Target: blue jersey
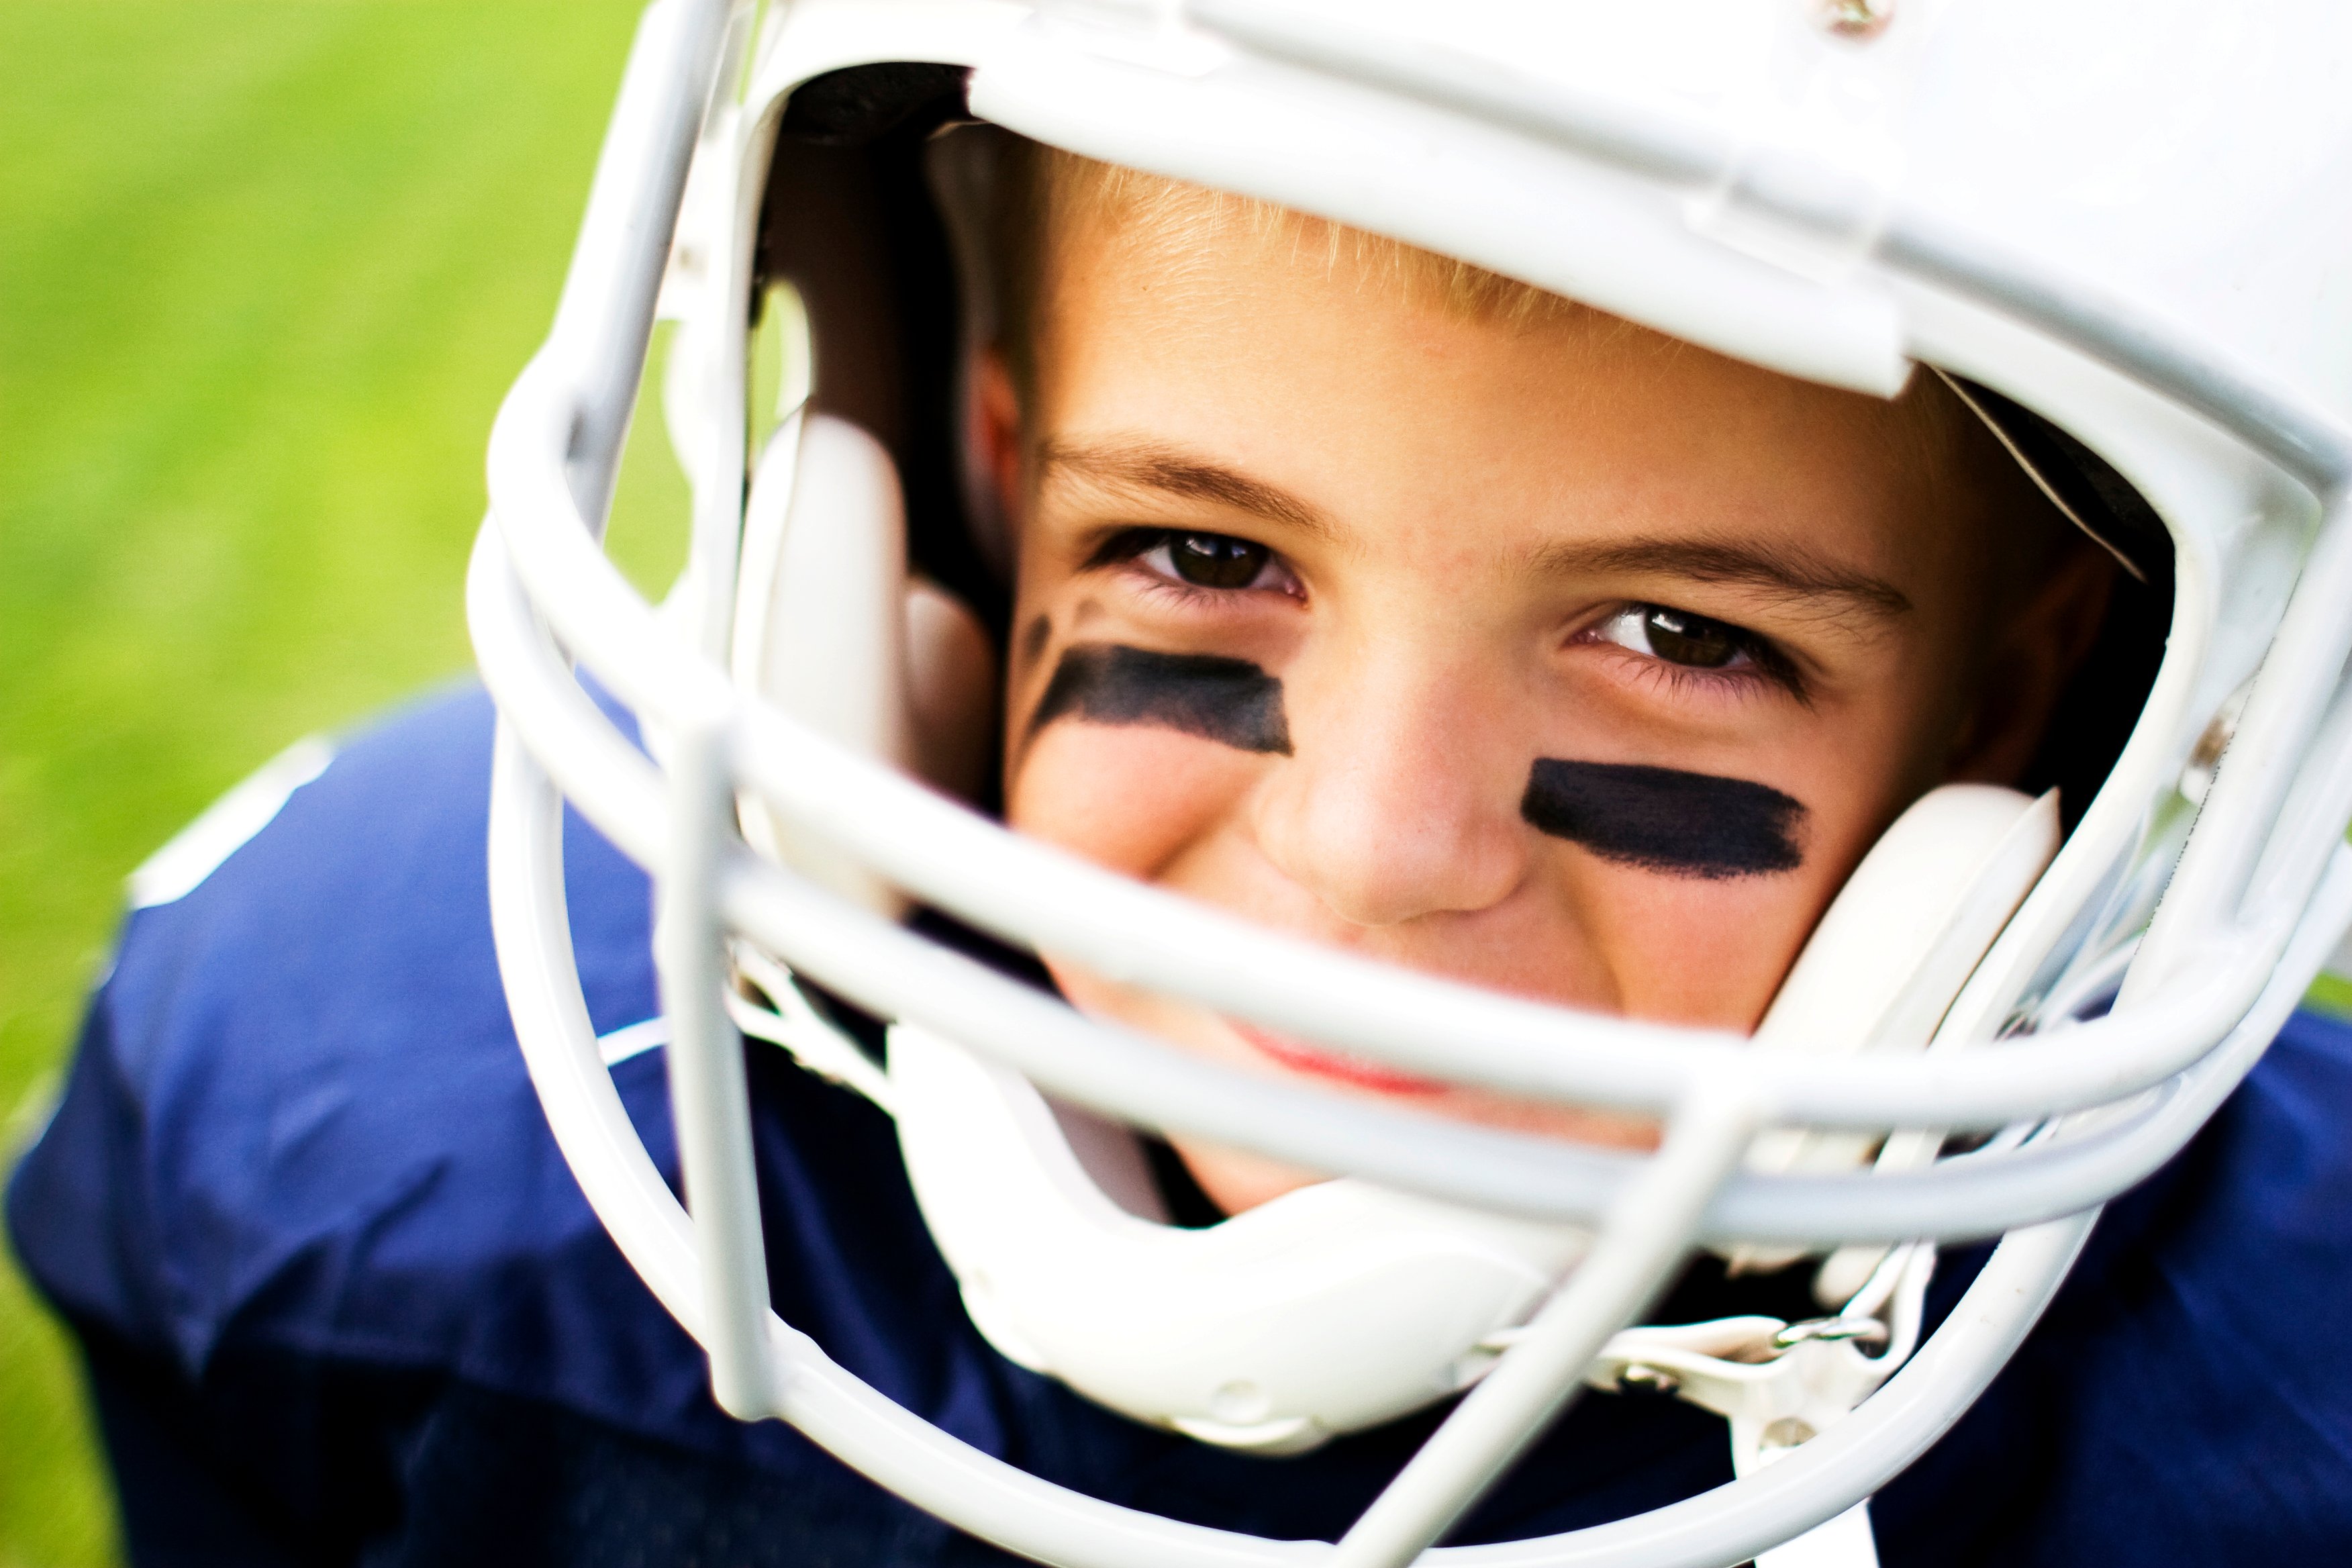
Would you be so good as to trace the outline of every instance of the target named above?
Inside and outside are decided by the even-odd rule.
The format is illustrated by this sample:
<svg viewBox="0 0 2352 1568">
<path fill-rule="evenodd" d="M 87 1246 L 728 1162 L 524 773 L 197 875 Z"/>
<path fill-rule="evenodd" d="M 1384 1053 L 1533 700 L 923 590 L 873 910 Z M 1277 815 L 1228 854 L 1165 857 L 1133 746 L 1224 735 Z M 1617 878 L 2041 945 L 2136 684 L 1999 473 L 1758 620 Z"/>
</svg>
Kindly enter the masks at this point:
<svg viewBox="0 0 2352 1568">
<path fill-rule="evenodd" d="M 877 1489 L 780 1424 L 738 1425 L 711 1405 L 701 1356 L 623 1261 L 583 1199 L 542 1121 L 511 1033 L 488 928 L 484 858 L 491 712 L 473 691 L 427 702 L 352 743 L 193 889 L 134 912 L 91 1010 L 61 1107 L 10 1186 L 7 1218 L 23 1261 L 79 1335 L 139 1563 L 940 1564 L 1010 1561 Z M 2352 1028 L 2299 1015 L 2231 1103 L 2180 1160 L 2111 1208 L 2052 1311 L 1981 1403 L 1873 1505 L 1886 1563 L 2158 1564 L 2345 1560 L 2352 1539 Z M 1333 1538 L 1443 1414 L 1434 1411 L 1287 1459 L 1239 1455 L 1126 1420 L 1002 1359 L 972 1328 L 913 1203 L 886 1118 L 758 1045 L 747 1048 L 775 1305 L 852 1372 L 956 1436 L 1056 1482 L 1126 1505 L 1276 1538 Z M 1465 1542 L 1555 1532 L 1665 1503 L 1729 1479 L 1725 1425 L 1674 1400 L 1586 1396 L 1452 1538 Z M 657 1163 L 675 1170 L 659 1048 L 622 1054 L 656 1010 L 645 879 L 575 818 L 565 845 L 574 942 L 595 1026 L 616 1042 L 615 1081 Z M 1801 1316 L 1788 1280 L 1731 1283 L 1696 1268 L 1661 1317 L 1755 1309 Z M 1972 1263 L 1948 1258 L 1936 1296 L 1948 1308 Z"/>
</svg>

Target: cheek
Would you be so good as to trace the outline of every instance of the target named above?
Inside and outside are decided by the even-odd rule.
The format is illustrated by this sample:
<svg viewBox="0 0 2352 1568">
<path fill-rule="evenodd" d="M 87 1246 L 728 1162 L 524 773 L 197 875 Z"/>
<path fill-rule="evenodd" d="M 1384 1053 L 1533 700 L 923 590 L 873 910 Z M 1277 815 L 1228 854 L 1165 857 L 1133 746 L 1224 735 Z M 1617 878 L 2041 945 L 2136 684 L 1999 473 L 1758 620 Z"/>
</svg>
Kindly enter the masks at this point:
<svg viewBox="0 0 2352 1568">
<path fill-rule="evenodd" d="M 1157 728 L 1065 723 L 1050 724 L 1036 736 L 1010 774 L 1005 812 L 1009 826 L 1108 868 L 1145 880 L 1155 879 L 1170 864 L 1235 816 L 1263 763 L 1229 748 Z"/>
<path fill-rule="evenodd" d="M 1586 930 L 1615 981 L 1619 1005 L 1628 1015 L 1661 1021 L 1748 1030 L 1757 1023 L 1834 890 L 1841 874 L 1811 858 L 1790 873 L 1722 880 L 1666 877 L 1633 868 L 1584 864 L 1574 878 Z"/>
</svg>

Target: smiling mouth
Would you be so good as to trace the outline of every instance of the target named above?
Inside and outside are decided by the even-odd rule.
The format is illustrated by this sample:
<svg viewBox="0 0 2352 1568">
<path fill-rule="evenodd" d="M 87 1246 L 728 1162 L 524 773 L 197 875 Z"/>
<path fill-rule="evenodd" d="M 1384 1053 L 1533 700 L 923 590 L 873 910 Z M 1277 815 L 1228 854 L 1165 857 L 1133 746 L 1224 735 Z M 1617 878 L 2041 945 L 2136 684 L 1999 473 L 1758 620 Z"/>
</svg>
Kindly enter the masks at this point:
<svg viewBox="0 0 2352 1568">
<path fill-rule="evenodd" d="M 1428 1098 L 1447 1093 L 1450 1084 L 1398 1071 L 1383 1065 L 1275 1034 L 1241 1020 L 1229 1018 L 1224 1021 L 1247 1044 L 1272 1061 L 1291 1071 L 1324 1079 L 1387 1096 Z"/>
</svg>

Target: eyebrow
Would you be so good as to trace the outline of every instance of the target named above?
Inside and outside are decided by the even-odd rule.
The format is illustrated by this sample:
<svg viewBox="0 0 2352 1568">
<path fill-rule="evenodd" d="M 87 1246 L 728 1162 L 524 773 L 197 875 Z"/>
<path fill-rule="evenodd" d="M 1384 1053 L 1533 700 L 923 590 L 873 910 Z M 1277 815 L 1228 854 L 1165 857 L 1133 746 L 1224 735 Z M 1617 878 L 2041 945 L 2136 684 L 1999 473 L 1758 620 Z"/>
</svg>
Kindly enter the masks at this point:
<svg viewBox="0 0 2352 1568">
<path fill-rule="evenodd" d="M 1827 562 L 1803 550 L 1788 546 L 1716 541 L 1654 538 L 1607 542 L 1549 545 L 1535 553 L 1534 565 L 1542 572 L 1561 574 L 1663 573 L 1703 582 L 1744 584 L 1793 598 L 1839 600 L 1875 619 L 1894 619 L 1913 608 L 1909 597 L 1886 580 Z"/>
<path fill-rule="evenodd" d="M 1719 541 L 1650 538 L 1603 543 L 1562 543 L 1538 550 L 1531 564 L 1548 574 L 1661 572 L 1703 582 L 1741 584 L 1793 598 L 1841 600 L 1875 619 L 1893 619 L 1913 609 L 1908 596 L 1886 580 L 1843 567 L 1797 548 Z M 1212 501 L 1289 525 L 1322 539 L 1337 538 L 1341 530 L 1319 509 L 1282 487 L 1173 445 L 1139 437 L 1092 441 L 1045 440 L 1040 448 L 1041 466 L 1048 476 L 1064 469 L 1102 488 Z"/>
<path fill-rule="evenodd" d="M 1328 540 L 1339 531 L 1319 509 L 1276 485 L 1176 447 L 1139 437 L 1093 442 L 1045 441 L 1040 451 L 1042 468 L 1048 475 L 1066 468 L 1092 483 L 1112 489 L 1152 492 L 1226 505 Z"/>
</svg>

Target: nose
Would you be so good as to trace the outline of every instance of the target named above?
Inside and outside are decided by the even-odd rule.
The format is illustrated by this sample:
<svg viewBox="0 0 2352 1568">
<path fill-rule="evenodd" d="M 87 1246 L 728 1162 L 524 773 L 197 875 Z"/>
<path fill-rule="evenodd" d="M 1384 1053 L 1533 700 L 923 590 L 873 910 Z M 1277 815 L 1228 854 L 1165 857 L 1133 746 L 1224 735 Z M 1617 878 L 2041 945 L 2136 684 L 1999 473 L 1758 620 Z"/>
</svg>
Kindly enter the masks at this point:
<svg viewBox="0 0 2352 1568">
<path fill-rule="evenodd" d="M 1286 707 L 1296 752 L 1268 780 L 1253 814 L 1258 847 L 1277 868 L 1341 919 L 1358 926 L 1386 928 L 1433 914 L 1477 911 L 1496 906 L 1519 887 L 1529 872 L 1528 832 L 1517 812 L 1529 761 L 1487 679 L 1394 647 L 1339 662 L 1345 679 L 1286 681 Z"/>
</svg>

